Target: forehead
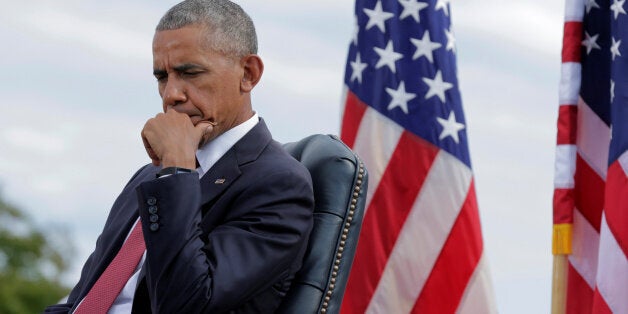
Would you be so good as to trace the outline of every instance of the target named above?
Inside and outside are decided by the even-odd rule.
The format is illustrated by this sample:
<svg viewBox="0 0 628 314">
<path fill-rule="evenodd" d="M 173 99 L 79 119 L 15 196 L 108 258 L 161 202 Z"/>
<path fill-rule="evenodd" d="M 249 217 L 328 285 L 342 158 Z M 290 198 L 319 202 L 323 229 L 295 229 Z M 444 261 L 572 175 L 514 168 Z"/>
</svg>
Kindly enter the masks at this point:
<svg viewBox="0 0 628 314">
<path fill-rule="evenodd" d="M 188 48 L 201 48 L 204 44 L 202 28 L 198 26 L 188 26 L 171 30 L 156 31 L 153 40 L 153 51 L 163 51 L 163 50 Z"/>
<path fill-rule="evenodd" d="M 158 31 L 154 34 L 153 43 L 153 57 L 155 62 L 164 58 L 188 57 L 205 55 L 211 53 L 207 46 L 207 39 L 205 36 L 206 32 L 199 26 L 187 26 L 179 29 Z"/>
<path fill-rule="evenodd" d="M 214 48 L 214 42 L 216 35 L 199 25 L 194 25 L 172 30 L 157 31 L 153 39 L 153 68 L 157 70 L 169 71 L 170 68 L 181 66 L 187 64 L 194 64 L 209 69 L 229 69 L 240 64 L 241 59 L 237 56 L 224 53 L 219 50 Z"/>
</svg>

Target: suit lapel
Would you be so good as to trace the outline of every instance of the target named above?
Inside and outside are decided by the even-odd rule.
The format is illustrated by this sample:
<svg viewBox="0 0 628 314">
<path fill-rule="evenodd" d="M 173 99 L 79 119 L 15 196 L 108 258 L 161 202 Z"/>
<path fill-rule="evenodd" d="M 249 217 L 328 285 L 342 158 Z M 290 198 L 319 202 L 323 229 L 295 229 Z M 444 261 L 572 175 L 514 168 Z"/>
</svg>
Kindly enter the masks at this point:
<svg viewBox="0 0 628 314">
<path fill-rule="evenodd" d="M 201 179 L 201 192 L 202 190 L 201 204 L 206 204 L 211 202 L 217 196 L 227 189 L 241 174 L 240 166 L 257 159 L 263 150 L 268 144 L 272 138 L 270 133 L 265 124 L 264 120 L 260 119 L 259 123 L 229 149 Z"/>
<path fill-rule="evenodd" d="M 201 204 L 206 204 L 210 202 L 218 195 L 219 195 L 237 179 L 241 173 L 236 159 L 234 150 L 230 149 L 211 169 L 201 178 L 201 192 L 202 190 Z"/>
</svg>

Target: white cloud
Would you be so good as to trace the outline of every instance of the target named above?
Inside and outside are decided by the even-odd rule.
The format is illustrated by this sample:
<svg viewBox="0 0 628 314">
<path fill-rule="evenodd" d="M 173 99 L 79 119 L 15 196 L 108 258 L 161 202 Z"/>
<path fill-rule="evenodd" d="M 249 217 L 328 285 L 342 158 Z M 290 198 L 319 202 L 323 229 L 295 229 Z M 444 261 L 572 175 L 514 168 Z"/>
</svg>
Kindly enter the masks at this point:
<svg viewBox="0 0 628 314">
<path fill-rule="evenodd" d="M 480 36 L 495 43 L 493 45 L 502 45 L 514 44 L 524 49 L 531 51 L 530 56 L 539 53 L 555 57 L 560 52 L 562 41 L 563 10 L 559 6 L 563 2 L 539 1 L 508 1 L 490 0 L 486 1 L 473 0 L 457 2 L 453 17 L 454 28 L 458 30 L 466 29 L 474 32 L 476 36 Z"/>
<path fill-rule="evenodd" d="M 497 66 L 490 61 L 460 64 L 459 80 L 464 84 L 461 88 L 463 101 L 467 114 L 467 118 L 470 130 L 476 130 L 486 135 L 505 132 L 513 138 L 523 138 L 530 142 L 549 141 L 551 137 L 555 136 L 555 119 L 558 108 L 557 90 L 558 86 L 558 73 L 534 73 L 523 75 L 517 71 L 517 67 L 509 67 Z M 490 139 L 484 136 L 475 136 L 471 138 L 474 142 L 480 139 Z M 555 68 L 558 72 L 561 64 L 557 63 Z M 538 80 L 536 75 L 545 77 Z"/>
<path fill-rule="evenodd" d="M 63 152 L 67 149 L 68 143 L 64 137 L 46 132 L 49 130 L 40 130 L 23 126 L 21 127 L 9 128 L 0 132 L 0 134 L 6 143 L 18 149 L 23 149 L 30 153 L 47 154 L 53 154 L 57 155 Z M 11 146 L 6 148 L 11 149 Z"/>
<path fill-rule="evenodd" d="M 329 93 L 336 90 L 339 95 L 339 90 L 342 83 L 343 74 L 339 74 L 339 71 L 335 71 L 327 67 L 317 67 L 313 65 L 294 64 L 273 60 L 275 59 L 266 58 L 267 69 L 264 74 L 265 84 L 270 85 L 271 84 L 281 89 L 285 92 L 292 93 L 296 96 L 311 97 L 319 97 Z"/>
<path fill-rule="evenodd" d="M 115 21 L 110 20 L 105 22 L 85 16 L 78 16 L 65 11 L 54 8 L 47 8 L 44 10 L 36 10 L 28 13 L 23 17 L 25 25 L 57 40 L 75 42 L 84 45 L 89 49 L 116 57 L 126 59 L 151 60 L 151 42 L 152 38 L 143 33 L 119 26 Z"/>
</svg>

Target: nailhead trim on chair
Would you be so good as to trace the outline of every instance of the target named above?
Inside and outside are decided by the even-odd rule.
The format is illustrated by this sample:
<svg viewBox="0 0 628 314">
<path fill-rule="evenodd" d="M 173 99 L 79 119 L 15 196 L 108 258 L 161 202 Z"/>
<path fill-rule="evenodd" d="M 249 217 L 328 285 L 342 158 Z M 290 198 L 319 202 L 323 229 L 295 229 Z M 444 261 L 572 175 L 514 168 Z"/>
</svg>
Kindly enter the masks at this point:
<svg viewBox="0 0 628 314">
<path fill-rule="evenodd" d="M 341 237 L 340 245 L 335 259 L 331 278 L 326 290 L 326 295 L 320 311 L 321 314 L 326 314 L 335 286 L 337 276 L 347 237 L 355 211 L 358 197 L 360 193 L 364 174 L 364 167 L 362 162 L 359 162 L 359 173 L 352 196 L 350 208 Z"/>
</svg>

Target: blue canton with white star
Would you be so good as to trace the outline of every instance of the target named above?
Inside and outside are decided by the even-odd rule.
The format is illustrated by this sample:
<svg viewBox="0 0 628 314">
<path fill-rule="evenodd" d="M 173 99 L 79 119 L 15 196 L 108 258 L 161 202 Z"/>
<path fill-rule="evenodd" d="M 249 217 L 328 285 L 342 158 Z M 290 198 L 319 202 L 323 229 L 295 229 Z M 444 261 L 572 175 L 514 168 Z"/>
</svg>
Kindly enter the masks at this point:
<svg viewBox="0 0 628 314">
<path fill-rule="evenodd" d="M 615 162 L 628 148 L 628 89 L 625 88 L 628 84 L 628 52 L 625 52 L 625 46 L 628 41 L 628 16 L 626 12 L 626 0 L 585 0 L 585 9 L 582 49 L 582 80 L 580 94 L 582 98 L 604 123 L 611 127 L 611 140 L 608 164 Z"/>
<path fill-rule="evenodd" d="M 450 20 L 451 14 L 449 0 L 362 0 L 357 0 L 355 15 L 357 24 L 348 54 L 345 78 L 345 83 L 349 88 L 361 101 L 397 123 L 408 131 L 452 154 L 471 168 L 467 141 L 466 126 L 457 79 L 455 39 Z"/>
<path fill-rule="evenodd" d="M 609 165 L 622 155 L 628 148 L 628 88 L 627 90 L 628 82 L 628 52 L 624 49 L 628 43 L 628 16 L 626 10 L 626 0 L 613 0 L 610 7 L 611 15 L 611 39 L 608 48 L 610 53 L 611 63 L 611 81 L 610 85 L 612 135 L 609 154 Z"/>
</svg>

